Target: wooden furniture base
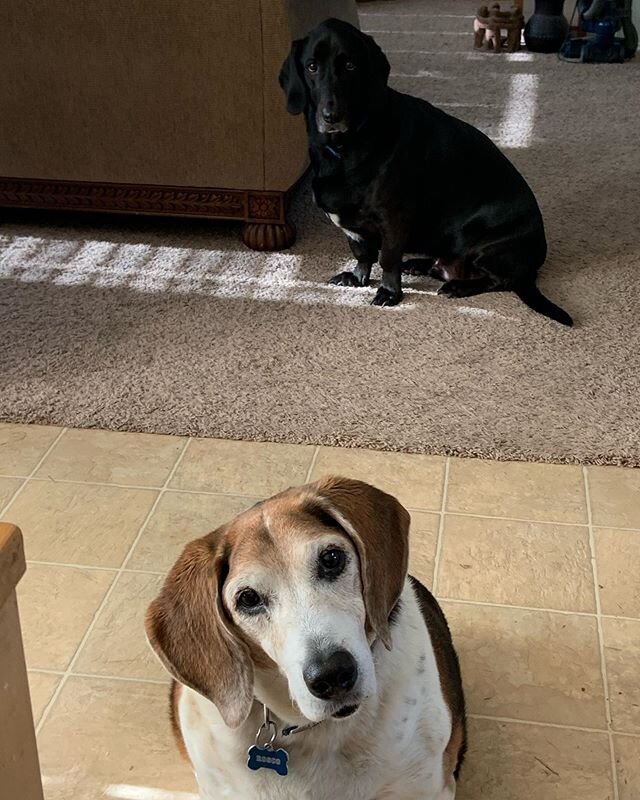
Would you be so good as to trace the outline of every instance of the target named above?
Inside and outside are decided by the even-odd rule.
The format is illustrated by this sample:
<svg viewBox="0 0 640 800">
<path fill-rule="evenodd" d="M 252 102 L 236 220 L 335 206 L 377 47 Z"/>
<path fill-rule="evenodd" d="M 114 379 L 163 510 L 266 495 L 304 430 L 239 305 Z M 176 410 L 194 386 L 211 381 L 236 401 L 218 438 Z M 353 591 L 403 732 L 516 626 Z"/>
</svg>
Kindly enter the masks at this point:
<svg viewBox="0 0 640 800">
<path fill-rule="evenodd" d="M 274 251 L 286 249 L 294 243 L 296 238 L 296 230 L 294 225 L 288 221 L 283 225 L 268 223 L 246 223 L 243 229 L 242 237 L 245 244 L 251 249 L 261 251 Z"/>
<path fill-rule="evenodd" d="M 291 246 L 295 240 L 295 227 L 286 218 L 289 196 L 289 192 L 262 191 L 213 188 L 42 180 L 0 177 L 0 207 L 138 214 L 163 216 L 234 220 L 244 222 L 243 239 L 248 246 L 257 250 L 279 250 Z"/>
<path fill-rule="evenodd" d="M 21 533 L 16 527 L 0 523 L 0 798 L 8 800 L 43 800 L 43 796 L 26 667 L 22 642 L 15 588 L 25 571 L 25 560 Z"/>
</svg>

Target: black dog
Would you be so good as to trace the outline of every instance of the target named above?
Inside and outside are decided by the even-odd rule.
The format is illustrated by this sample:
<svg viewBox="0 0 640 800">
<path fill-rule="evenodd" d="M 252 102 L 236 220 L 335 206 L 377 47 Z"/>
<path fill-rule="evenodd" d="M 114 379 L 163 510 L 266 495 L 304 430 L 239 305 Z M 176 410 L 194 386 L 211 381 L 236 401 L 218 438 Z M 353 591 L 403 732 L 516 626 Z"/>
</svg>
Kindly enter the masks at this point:
<svg viewBox="0 0 640 800">
<path fill-rule="evenodd" d="M 367 286 L 372 264 L 379 260 L 384 276 L 373 303 L 380 306 L 395 305 L 402 299 L 401 274 L 407 263 L 444 281 L 439 293 L 451 297 L 466 297 L 489 291 L 512 291 L 532 309 L 568 326 L 573 324 L 570 316 L 543 296 L 536 286 L 536 274 L 546 258 L 547 246 L 540 209 L 526 181 L 490 139 L 472 126 L 449 115 L 421 99 L 388 88 L 389 61 L 374 40 L 348 23 L 331 18 L 314 29 L 305 39 L 295 41 L 279 75 L 290 114 L 305 112 L 309 137 L 315 201 L 345 232 L 358 263 L 354 271 L 338 274 L 330 282 L 345 286 Z M 402 263 L 404 253 L 423 253 L 427 258 Z"/>
</svg>

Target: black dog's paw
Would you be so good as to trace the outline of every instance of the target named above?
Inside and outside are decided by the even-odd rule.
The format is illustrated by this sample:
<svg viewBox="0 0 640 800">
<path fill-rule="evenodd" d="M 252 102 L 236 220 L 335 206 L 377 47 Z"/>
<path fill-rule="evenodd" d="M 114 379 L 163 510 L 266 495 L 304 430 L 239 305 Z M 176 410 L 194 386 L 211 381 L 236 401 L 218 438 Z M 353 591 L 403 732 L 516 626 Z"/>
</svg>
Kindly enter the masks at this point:
<svg viewBox="0 0 640 800">
<path fill-rule="evenodd" d="M 352 272 L 346 271 L 336 275 L 329 280 L 329 284 L 350 287 L 361 287 L 366 285 Z"/>
<path fill-rule="evenodd" d="M 471 291 L 469 281 L 459 280 L 451 280 L 444 283 L 438 290 L 438 294 L 447 297 L 451 299 L 456 298 L 461 298 L 469 296 L 475 292 Z"/>
<path fill-rule="evenodd" d="M 403 297 L 402 291 L 392 291 L 381 286 L 378 290 L 371 304 L 377 306 L 394 306 L 400 303 Z"/>
</svg>

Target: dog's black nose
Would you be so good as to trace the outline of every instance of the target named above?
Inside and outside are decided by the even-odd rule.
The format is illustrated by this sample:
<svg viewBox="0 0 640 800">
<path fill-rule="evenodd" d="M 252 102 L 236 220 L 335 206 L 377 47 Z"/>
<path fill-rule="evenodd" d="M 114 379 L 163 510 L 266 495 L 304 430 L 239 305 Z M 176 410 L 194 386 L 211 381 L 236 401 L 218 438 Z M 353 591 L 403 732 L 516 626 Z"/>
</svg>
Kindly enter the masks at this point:
<svg viewBox="0 0 640 800">
<path fill-rule="evenodd" d="M 324 120 L 328 123 L 333 124 L 340 121 L 340 115 L 333 109 L 329 107 L 322 108 L 322 116 Z"/>
<path fill-rule="evenodd" d="M 318 698 L 326 700 L 339 698 L 349 692 L 355 685 L 358 675 L 357 665 L 352 655 L 344 649 L 337 649 L 327 657 L 317 657 L 308 663 L 304 670 L 303 675 L 306 684 L 312 694 Z"/>
</svg>

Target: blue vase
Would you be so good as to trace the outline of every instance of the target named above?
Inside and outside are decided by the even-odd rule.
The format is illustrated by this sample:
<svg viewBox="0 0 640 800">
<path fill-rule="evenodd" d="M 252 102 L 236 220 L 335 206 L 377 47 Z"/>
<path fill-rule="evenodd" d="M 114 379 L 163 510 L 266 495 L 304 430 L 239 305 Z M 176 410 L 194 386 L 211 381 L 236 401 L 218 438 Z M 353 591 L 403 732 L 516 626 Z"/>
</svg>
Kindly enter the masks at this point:
<svg viewBox="0 0 640 800">
<path fill-rule="evenodd" d="M 533 52 L 550 53 L 558 52 L 569 31 L 569 23 L 563 13 L 564 0 L 536 0 L 534 13 L 525 25 L 524 34 L 525 41 L 528 49 Z"/>
</svg>

